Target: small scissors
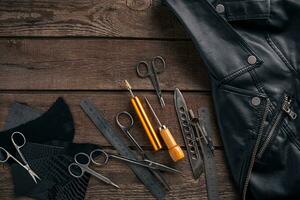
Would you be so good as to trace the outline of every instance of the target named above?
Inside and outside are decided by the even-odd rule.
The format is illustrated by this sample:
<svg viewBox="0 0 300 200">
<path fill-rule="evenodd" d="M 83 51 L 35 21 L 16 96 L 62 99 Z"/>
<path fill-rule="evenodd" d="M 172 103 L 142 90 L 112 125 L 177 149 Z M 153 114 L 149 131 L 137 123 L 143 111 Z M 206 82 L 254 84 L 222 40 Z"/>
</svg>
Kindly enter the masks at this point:
<svg viewBox="0 0 300 200">
<path fill-rule="evenodd" d="M 11 154 L 5 149 L 2 147 L 0 147 L 0 151 L 2 156 L 0 156 L 0 163 L 4 163 L 8 161 L 9 158 L 13 159 L 13 160 L 25 169 L 26 169 L 34 181 L 36 183 L 37 183 L 37 179 L 41 180 L 39 176 L 31 169 L 28 163 L 20 150 L 26 143 L 26 139 L 24 135 L 22 133 L 18 132 L 14 132 L 11 136 L 11 140 L 14 146 L 22 161 L 22 162 L 20 161 Z M 15 136 L 20 136 L 17 138 L 21 138 L 18 140 L 16 140 Z"/>
<path fill-rule="evenodd" d="M 86 172 L 94 176 L 100 180 L 117 188 L 121 188 L 118 185 L 113 182 L 108 178 L 96 172 L 90 168 L 89 169 L 89 165 L 91 161 L 95 164 L 98 165 L 102 165 L 102 164 L 95 161 L 94 158 L 94 154 L 96 150 L 94 150 L 89 155 L 85 153 L 79 153 L 74 156 L 75 163 L 71 163 L 68 168 L 69 173 L 73 176 L 73 177 L 78 178 L 82 177 L 85 172 Z"/>
<path fill-rule="evenodd" d="M 132 128 L 134 124 L 134 122 L 133 118 L 130 113 L 129 113 L 125 111 L 121 111 L 123 112 L 119 112 L 116 116 L 116 122 L 122 131 L 123 131 L 133 144 L 134 144 L 141 154 L 141 155 L 145 156 L 145 152 L 144 151 L 134 138 L 130 133 L 130 131 Z M 127 122 L 126 124 L 121 122 L 121 116 L 123 116 L 129 119 L 129 123 Z"/>
<path fill-rule="evenodd" d="M 149 65 L 149 63 L 145 61 L 142 61 L 138 63 L 136 69 L 138 76 L 141 76 L 139 77 L 144 78 L 149 77 L 155 90 L 159 100 L 162 107 L 165 107 L 165 103 L 164 101 L 157 76 L 159 74 L 165 71 L 166 64 L 164 59 L 160 56 L 157 56 L 153 58 L 151 62 L 151 65 Z M 146 68 L 145 72 L 142 72 L 139 68 L 143 66 L 147 67 Z"/>
<path fill-rule="evenodd" d="M 134 124 L 134 122 L 133 118 L 130 113 L 126 112 L 127 111 L 122 111 L 117 114 L 115 120 L 116 118 L 116 123 L 117 123 L 119 127 L 126 135 L 135 146 L 142 156 L 143 160 L 145 161 L 149 160 L 149 157 L 141 147 L 131 134 L 130 131 L 132 128 Z M 155 176 L 164 186 L 167 190 L 170 190 L 170 187 L 163 177 L 157 172 L 153 170 L 154 171 L 152 171 Z M 123 115 L 123 118 L 127 118 L 129 121 L 121 123 L 121 118 Z"/>
</svg>

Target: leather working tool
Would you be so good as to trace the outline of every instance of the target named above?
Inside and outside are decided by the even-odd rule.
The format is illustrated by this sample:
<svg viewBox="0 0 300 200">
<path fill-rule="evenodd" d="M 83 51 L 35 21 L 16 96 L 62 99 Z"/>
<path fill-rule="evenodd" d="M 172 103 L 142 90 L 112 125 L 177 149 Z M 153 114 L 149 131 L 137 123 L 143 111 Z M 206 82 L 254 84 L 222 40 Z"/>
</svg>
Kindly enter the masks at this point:
<svg viewBox="0 0 300 200">
<path fill-rule="evenodd" d="M 165 104 L 160 87 L 158 77 L 157 79 L 157 75 L 163 72 L 164 72 L 166 65 L 165 61 L 161 56 L 157 56 L 152 59 L 151 64 L 145 61 L 141 61 L 137 64 L 136 69 L 138 76 L 141 76 L 139 77 L 144 78 L 149 77 L 153 86 L 155 90 L 161 106 L 165 108 Z M 146 70 L 144 73 L 141 69 L 143 65 L 146 69 Z"/>
<path fill-rule="evenodd" d="M 184 154 L 181 148 L 176 142 L 170 131 L 166 126 L 161 123 L 155 112 L 147 98 L 145 96 L 145 100 L 150 109 L 153 114 L 159 125 L 159 130 L 160 134 L 164 141 L 169 151 L 169 153 L 173 161 L 178 161 L 184 158 Z"/>
<path fill-rule="evenodd" d="M 115 118 L 117 124 L 124 134 L 129 138 L 130 142 L 134 145 L 141 155 L 142 157 L 142 159 L 147 160 L 151 159 L 152 160 L 149 154 L 146 154 L 146 153 L 142 148 L 131 134 L 130 131 L 130 129 L 132 129 L 134 125 L 134 121 L 133 118 L 130 113 L 126 112 L 127 111 L 122 111 L 117 114 Z M 152 170 L 150 169 L 153 174 L 161 183 L 165 188 L 165 189 L 170 190 L 170 188 L 168 184 L 162 175 L 159 171 Z M 122 116 L 128 118 L 130 122 L 124 125 L 121 121 L 121 118 Z"/>
<path fill-rule="evenodd" d="M 193 125 L 196 131 L 197 137 L 201 151 L 204 162 L 204 167 L 206 184 L 207 190 L 208 200 L 219 200 L 218 187 L 216 172 L 216 167 L 214 159 L 214 149 L 212 143 L 210 132 L 207 131 L 205 125 L 208 120 L 208 109 L 203 107 L 198 110 L 198 117 L 195 117 L 193 112 L 191 109 L 189 112 L 191 119 Z"/>
<path fill-rule="evenodd" d="M 180 90 L 176 88 L 174 93 L 174 97 L 175 107 L 178 119 L 181 129 L 186 148 L 187 148 L 187 152 L 190 163 L 190 165 L 192 169 L 193 176 L 195 180 L 199 178 L 203 171 L 203 162 L 199 146 L 197 143 L 197 137 L 193 128 L 190 122 L 190 119 L 187 106 L 183 96 L 180 91 Z"/>
<path fill-rule="evenodd" d="M 110 159 L 113 158 L 121 161 L 140 166 L 155 170 L 158 170 L 168 172 L 177 173 L 181 173 L 181 172 L 177 170 L 162 164 L 149 160 L 142 160 L 132 159 L 122 156 L 117 155 L 115 154 L 109 153 L 101 149 L 97 149 L 93 151 L 92 150 L 91 155 L 92 159 L 91 159 L 93 163 L 100 166 L 107 165 Z M 96 161 L 96 157 L 98 161 Z"/>
<path fill-rule="evenodd" d="M 191 121 L 193 125 L 196 129 L 197 130 L 199 130 L 197 136 L 198 140 L 203 140 L 207 146 L 208 146 L 212 153 L 214 153 L 214 148 L 211 137 L 208 134 L 206 130 L 205 125 L 203 121 L 196 117 L 195 116 L 192 110 L 190 108 L 189 112 L 189 116 L 190 114 Z"/>
<path fill-rule="evenodd" d="M 131 104 L 132 104 L 137 115 L 147 135 L 154 150 L 155 151 L 161 150 L 162 146 L 156 132 L 155 131 L 147 115 L 139 98 L 133 94 L 131 87 L 131 86 L 126 79 L 125 82 L 125 84 L 127 89 L 129 90 L 131 97 Z"/>
<path fill-rule="evenodd" d="M 68 170 L 71 175 L 76 178 L 81 178 L 84 174 L 86 172 L 104 182 L 113 186 L 117 188 L 121 188 L 120 187 L 108 178 L 95 171 L 89 167 L 91 160 L 94 164 L 99 165 L 101 164 L 94 160 L 95 157 L 93 156 L 96 150 L 95 150 L 91 152 L 90 155 L 83 153 L 82 152 L 75 155 L 74 158 L 75 163 L 71 163 L 68 167 Z"/>
<path fill-rule="evenodd" d="M 132 159 L 137 159 L 136 153 L 127 146 L 126 142 L 122 136 L 114 130 L 110 124 L 97 109 L 94 104 L 87 100 L 83 100 L 80 105 L 83 110 L 107 140 L 113 145 L 120 155 Z M 142 167 L 134 165 L 128 165 L 133 171 L 139 179 L 150 191 L 156 198 L 160 199 L 164 199 L 166 192 L 163 188 L 161 184 L 157 179 L 151 172 L 149 169 Z"/>
<path fill-rule="evenodd" d="M 20 150 L 26 143 L 26 139 L 24 135 L 22 133 L 18 132 L 13 132 L 11 136 L 11 140 L 18 154 L 22 161 L 20 161 L 11 154 L 5 149 L 2 147 L 0 147 L 0 153 L 1 151 L 0 159 L 0 163 L 4 163 L 8 161 L 9 158 L 13 159 L 13 160 L 25 169 L 26 169 L 36 184 L 38 178 L 40 181 L 40 177 L 32 170 L 27 161 Z"/>
</svg>

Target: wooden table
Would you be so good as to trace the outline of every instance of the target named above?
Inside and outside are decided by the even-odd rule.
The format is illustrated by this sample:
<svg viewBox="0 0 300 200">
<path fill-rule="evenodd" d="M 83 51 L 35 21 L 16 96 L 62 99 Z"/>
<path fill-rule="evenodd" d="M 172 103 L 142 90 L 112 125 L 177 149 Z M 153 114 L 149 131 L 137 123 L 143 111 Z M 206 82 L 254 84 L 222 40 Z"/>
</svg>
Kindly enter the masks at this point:
<svg viewBox="0 0 300 200">
<path fill-rule="evenodd" d="M 200 106 L 208 106 L 210 112 L 214 112 L 207 72 L 192 43 L 177 20 L 167 8 L 158 0 L 38 0 L 0 1 L 0 126 L 3 126 L 10 104 L 15 101 L 22 102 L 45 111 L 59 96 L 63 97 L 70 106 L 76 125 L 75 142 L 92 142 L 111 149 L 112 147 L 99 132 L 80 109 L 79 102 L 85 98 L 91 99 L 97 106 L 103 110 L 105 115 L 115 126 L 114 119 L 117 112 L 125 110 L 132 112 L 127 92 L 122 85 L 123 79 L 127 79 L 132 85 L 137 95 L 148 97 L 153 104 L 155 111 L 161 109 L 149 80 L 138 78 L 135 71 L 135 66 L 138 61 L 151 58 L 157 55 L 163 56 L 167 63 L 167 69 L 159 77 L 165 100 L 167 105 L 163 112 L 158 113 L 160 119 L 170 127 L 178 142 L 184 149 L 184 144 L 176 116 L 173 101 L 173 93 L 175 86 L 181 89 L 190 107 L 196 109 Z M 105 175 L 112 178 L 122 188 L 117 190 L 92 178 L 85 199 L 153 199 L 152 195 L 144 187 L 125 164 L 113 161 L 109 167 L 96 169 Z M 184 172 L 184 177 L 167 174 L 166 178 L 172 188 L 166 199 L 207 199 L 204 176 L 197 180 L 193 180 L 188 160 L 186 159 L 173 165 L 166 150 L 157 153 L 157 160 L 174 166 Z M 233 187 L 224 158 L 223 148 L 219 137 L 215 119 L 212 119 L 214 125 L 213 132 L 213 138 L 216 149 L 216 159 L 221 199 L 238 199 L 238 195 Z M 9 167 L 0 168 L 0 199 L 8 200 L 13 199 L 13 187 Z M 152 150 L 139 123 L 133 129 L 133 134 L 145 150 Z"/>
</svg>

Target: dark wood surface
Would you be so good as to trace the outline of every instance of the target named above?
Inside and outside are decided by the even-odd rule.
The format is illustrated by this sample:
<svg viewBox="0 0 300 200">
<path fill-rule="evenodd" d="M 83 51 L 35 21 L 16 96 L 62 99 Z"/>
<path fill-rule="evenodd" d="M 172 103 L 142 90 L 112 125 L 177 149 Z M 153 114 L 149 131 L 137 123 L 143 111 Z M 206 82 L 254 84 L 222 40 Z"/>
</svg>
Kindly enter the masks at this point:
<svg viewBox="0 0 300 200">
<path fill-rule="evenodd" d="M 180 145 L 185 149 L 182 137 L 176 116 L 173 100 L 173 90 L 177 87 L 182 90 L 188 105 L 195 110 L 200 106 L 207 106 L 211 114 L 213 140 L 216 147 L 216 154 L 217 172 L 221 199 L 239 199 L 231 180 L 225 160 L 223 149 L 214 115 L 213 105 L 207 71 L 192 43 L 188 38 L 183 28 L 172 13 L 158 0 L 90 0 L 86 1 L 74 0 L 26 0 L 10 1 L 0 1 L 0 127 L 3 127 L 9 106 L 15 101 L 22 102 L 45 111 L 59 96 L 63 97 L 69 105 L 75 121 L 75 142 L 93 142 L 111 150 L 111 146 L 88 119 L 79 107 L 79 102 L 83 99 L 87 98 L 94 102 L 104 113 L 105 117 L 117 128 L 114 119 L 117 112 L 125 110 L 134 113 L 129 102 L 128 93 L 123 87 L 122 82 L 125 78 L 130 81 L 138 96 L 147 96 L 152 103 L 162 121 L 168 125 Z M 153 197 L 137 179 L 128 167 L 123 163 L 112 161 L 109 167 L 96 169 L 120 185 L 121 189 L 117 190 L 92 178 L 85 199 L 153 199 Z M 193 180 L 188 159 L 174 164 L 165 149 L 155 155 L 160 162 L 176 167 L 185 173 L 181 176 L 166 174 L 165 177 L 172 187 L 166 199 L 206 199 L 205 180 L 203 174 L 199 180 Z M 144 59 L 148 60 L 157 55 L 161 55 L 166 59 L 167 65 L 166 71 L 159 76 L 160 83 L 167 106 L 162 112 L 149 79 L 138 78 L 135 71 L 136 62 Z M 8 200 L 15 199 L 13 195 L 13 186 L 9 166 L 0 167 L 0 199 Z M 138 121 L 132 133 L 145 150 L 150 151 L 151 147 Z"/>
</svg>

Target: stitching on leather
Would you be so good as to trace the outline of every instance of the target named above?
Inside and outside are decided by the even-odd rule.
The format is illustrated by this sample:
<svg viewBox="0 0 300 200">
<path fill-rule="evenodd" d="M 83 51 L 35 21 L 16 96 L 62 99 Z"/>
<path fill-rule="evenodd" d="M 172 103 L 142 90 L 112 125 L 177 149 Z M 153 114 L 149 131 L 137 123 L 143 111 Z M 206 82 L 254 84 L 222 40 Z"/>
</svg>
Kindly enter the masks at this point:
<svg viewBox="0 0 300 200">
<path fill-rule="evenodd" d="M 253 0 L 248 1 L 224 1 L 224 3 L 228 9 L 227 10 L 227 17 L 229 21 L 233 20 L 238 20 L 257 19 L 263 18 L 265 19 L 269 17 L 270 16 L 270 12 L 269 5 L 270 4 L 269 0 Z M 251 10 L 251 4 L 248 3 L 257 4 L 264 7 L 262 8 L 265 8 L 265 5 L 269 6 L 266 8 L 268 9 L 259 9 L 257 13 L 253 13 L 253 14 L 246 13 L 238 15 L 237 16 L 233 10 L 231 10 L 231 6 L 238 5 L 239 5 L 242 7 L 250 8 Z"/>
<path fill-rule="evenodd" d="M 242 38 L 237 32 L 232 29 L 230 24 L 216 13 L 216 11 L 212 8 L 211 4 L 208 3 L 207 0 L 203 0 L 204 3 L 213 14 L 214 15 L 215 15 L 217 20 L 221 23 L 224 23 L 225 25 L 224 27 L 226 28 L 228 33 L 234 38 L 236 38 L 238 42 L 242 48 L 246 53 L 250 53 L 249 52 L 256 56 L 259 61 L 261 60 L 254 52 L 250 47 Z"/>
<path fill-rule="evenodd" d="M 238 15 L 230 14 L 228 15 L 227 16 L 228 20 L 246 20 L 259 19 L 264 20 L 269 17 L 269 14 L 263 14 L 249 15 L 251 16 L 247 15 Z"/>
<path fill-rule="evenodd" d="M 284 122 L 282 127 L 284 130 L 284 131 L 288 137 L 291 142 L 292 143 L 297 147 L 300 152 L 300 142 L 298 138 L 295 133 L 291 130 L 286 122 Z"/>
<path fill-rule="evenodd" d="M 275 44 L 271 38 L 270 34 L 267 33 L 266 36 L 265 35 L 267 41 L 269 45 L 275 52 L 279 57 L 285 64 L 290 70 L 296 73 L 297 73 L 297 70 L 292 66 L 288 60 L 280 50 L 276 44 Z"/>
<path fill-rule="evenodd" d="M 234 72 L 230 73 L 230 74 L 225 76 L 220 82 L 219 84 L 223 84 L 227 83 L 243 74 L 255 68 L 260 66 L 261 64 L 262 63 L 258 63 L 254 65 L 248 65 L 245 67 L 243 67 Z"/>
<path fill-rule="evenodd" d="M 220 85 L 222 86 L 218 87 L 224 91 L 236 94 L 242 96 L 251 97 L 256 96 L 264 98 L 267 98 L 265 94 L 259 93 L 255 91 L 251 91 L 244 89 L 229 85 Z"/>
<path fill-rule="evenodd" d="M 253 71 L 249 71 L 249 73 L 252 78 L 252 80 L 253 80 L 256 87 L 260 93 L 266 94 L 264 88 L 264 87 L 260 80 L 258 80 L 258 77 L 255 69 L 251 70 Z"/>
<path fill-rule="evenodd" d="M 246 1 L 242 1 L 245 2 L 263 2 L 267 0 L 244 0 Z M 235 0 L 231 1 L 233 0 L 230 1 L 228 0 L 224 0 L 224 2 L 228 3 L 226 2 L 231 3 L 237 3 L 237 1 Z"/>
</svg>

